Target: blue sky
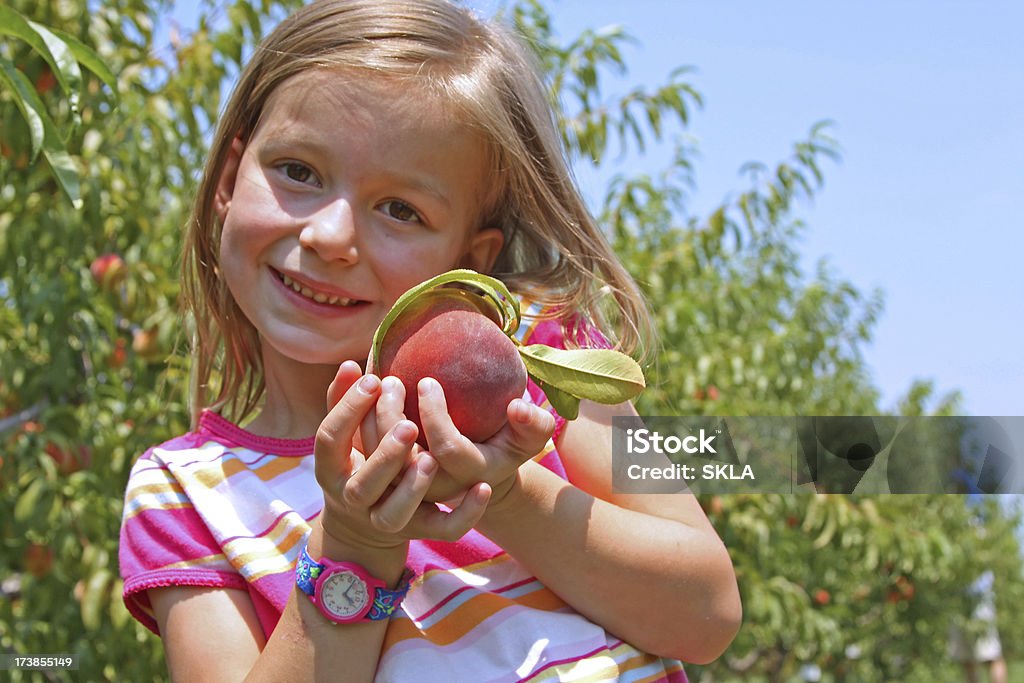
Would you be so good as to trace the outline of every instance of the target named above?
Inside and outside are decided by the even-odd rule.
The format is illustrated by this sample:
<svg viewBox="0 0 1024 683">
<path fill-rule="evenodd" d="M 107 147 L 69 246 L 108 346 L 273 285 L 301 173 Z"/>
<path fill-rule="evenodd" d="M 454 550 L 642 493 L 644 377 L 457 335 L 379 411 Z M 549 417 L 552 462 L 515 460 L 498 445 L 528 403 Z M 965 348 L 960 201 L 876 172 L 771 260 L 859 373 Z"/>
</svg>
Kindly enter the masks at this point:
<svg viewBox="0 0 1024 683">
<path fill-rule="evenodd" d="M 843 148 L 840 164 L 825 163 L 825 187 L 799 214 L 808 226 L 803 249 L 809 273 L 825 257 L 835 272 L 864 291 L 883 289 L 886 309 L 864 354 L 888 409 L 916 378 L 933 379 L 938 393 L 962 390 L 964 413 L 976 415 L 1024 415 L 1024 219 L 1020 213 L 1024 185 L 1024 43 L 1017 34 L 1024 23 L 1024 3 L 1009 0 L 830 3 L 736 0 L 727 3 L 657 0 L 547 0 L 556 32 L 568 39 L 584 29 L 619 24 L 638 40 L 624 51 L 631 73 L 619 87 L 661 84 L 674 67 L 687 64 L 697 69 L 690 79 L 706 102 L 686 132 L 695 139 L 699 154 L 692 207 L 700 214 L 745 186 L 737 171 L 747 160 L 773 164 L 789 156 L 793 142 L 804 139 L 813 123 L 826 119 L 836 122 L 831 132 Z M 588 196 L 598 196 L 605 180 L 614 172 L 655 172 L 667 164 L 672 144 L 596 176 L 581 169 L 580 179 Z M 185 1 L 174 7 L 183 27 L 191 26 L 195 3 Z M 502 0 L 466 0 L 468 4 L 490 15 Z"/>
<path fill-rule="evenodd" d="M 737 170 L 751 159 L 771 165 L 785 158 L 815 122 L 829 118 L 843 151 L 840 164 L 825 163 L 825 188 L 799 213 L 809 226 L 803 249 L 809 271 L 821 257 L 862 290 L 882 288 L 887 306 L 865 355 L 887 408 L 918 378 L 933 378 L 938 393 L 961 389 L 966 414 L 1024 415 L 1024 219 L 1021 215 L 1024 176 L 1024 43 L 1017 34 L 1024 23 L 1024 2 L 907 0 L 896 2 L 838 3 L 733 1 L 726 3 L 637 0 L 631 2 L 554 0 L 548 3 L 558 34 L 569 38 L 584 28 L 621 24 L 639 43 L 626 49 L 630 84 L 658 85 L 679 64 L 697 67 L 691 81 L 706 99 L 687 132 L 696 139 L 699 152 L 695 208 L 711 207 L 744 186 Z M 667 161 L 667 152 L 627 161 L 618 171 L 655 171 Z M 498 4 L 481 0 L 472 4 L 486 13 Z M 583 173 L 580 182 L 597 186 L 601 181 Z"/>
</svg>

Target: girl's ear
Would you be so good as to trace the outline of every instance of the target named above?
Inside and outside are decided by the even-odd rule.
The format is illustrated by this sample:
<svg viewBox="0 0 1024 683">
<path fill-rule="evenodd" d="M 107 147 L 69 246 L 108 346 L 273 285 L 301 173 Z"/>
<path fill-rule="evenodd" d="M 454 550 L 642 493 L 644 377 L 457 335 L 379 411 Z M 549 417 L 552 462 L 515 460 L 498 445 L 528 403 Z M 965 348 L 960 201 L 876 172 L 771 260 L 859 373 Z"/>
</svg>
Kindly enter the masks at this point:
<svg viewBox="0 0 1024 683">
<path fill-rule="evenodd" d="M 496 228 L 484 228 L 477 232 L 472 238 L 463 258 L 461 266 L 486 274 L 490 272 L 504 244 L 504 236 L 501 230 Z"/>
<path fill-rule="evenodd" d="M 235 137 L 232 142 L 219 178 L 217 184 L 214 206 L 215 211 L 221 223 L 225 221 L 230 206 L 239 167 L 245 144 L 240 137 Z"/>
</svg>

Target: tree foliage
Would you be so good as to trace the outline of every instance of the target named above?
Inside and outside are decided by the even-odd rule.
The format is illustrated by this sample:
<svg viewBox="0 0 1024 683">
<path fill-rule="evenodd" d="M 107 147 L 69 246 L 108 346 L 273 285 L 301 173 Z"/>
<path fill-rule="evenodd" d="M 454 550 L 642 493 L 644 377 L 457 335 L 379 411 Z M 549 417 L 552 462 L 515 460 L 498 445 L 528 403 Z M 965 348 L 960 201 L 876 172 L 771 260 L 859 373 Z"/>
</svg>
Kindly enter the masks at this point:
<svg viewBox="0 0 1024 683">
<path fill-rule="evenodd" d="M 80 656 L 80 671 L 53 677 L 68 680 L 152 680 L 165 675 L 159 645 L 122 607 L 116 557 L 122 494 L 131 462 L 146 448 L 186 429 L 187 366 L 178 348 L 177 275 L 181 231 L 226 80 L 236 75 L 246 51 L 296 1 L 204 3 L 195 25 L 158 31 L 170 5 L 139 0 L 111 0 L 101 3 L 14 0 L 2 9 L 0 39 L 0 438 L 0 653 L 74 652 Z M 681 141 L 703 103 L 690 69 L 680 67 L 662 85 L 609 92 L 608 75 L 626 75 L 629 36 L 622 28 L 596 28 L 562 42 L 543 3 L 524 0 L 504 11 L 531 41 L 548 76 L 567 148 L 577 163 L 609 168 L 617 152 L 641 153 L 655 144 L 676 144 L 673 164 L 641 176 L 615 176 L 596 211 L 620 255 L 653 303 L 660 339 L 641 414 L 800 415 L 877 414 L 883 411 L 861 354 L 883 309 L 880 292 L 863 292 L 823 264 L 811 275 L 800 268 L 801 204 L 821 190 L 828 164 L 840 158 L 828 124 L 814 124 L 786 160 L 746 167 L 742 188 L 706 216 L 692 214 L 688 202 L 698 167 L 693 149 Z M 971 611 L 965 589 L 985 567 L 995 570 L 1005 646 L 1024 642 L 1019 613 L 1021 566 L 1011 516 L 990 501 L 975 510 L 955 496 L 732 495 L 700 499 L 733 555 L 744 599 L 745 625 L 728 655 L 708 667 L 689 667 L 692 678 L 790 680 L 802 664 L 816 663 L 830 680 L 942 680 L 946 627 Z M 956 413 L 956 395 L 936 399 L 927 381 L 912 386 L 894 410 L 902 414 Z"/>
</svg>

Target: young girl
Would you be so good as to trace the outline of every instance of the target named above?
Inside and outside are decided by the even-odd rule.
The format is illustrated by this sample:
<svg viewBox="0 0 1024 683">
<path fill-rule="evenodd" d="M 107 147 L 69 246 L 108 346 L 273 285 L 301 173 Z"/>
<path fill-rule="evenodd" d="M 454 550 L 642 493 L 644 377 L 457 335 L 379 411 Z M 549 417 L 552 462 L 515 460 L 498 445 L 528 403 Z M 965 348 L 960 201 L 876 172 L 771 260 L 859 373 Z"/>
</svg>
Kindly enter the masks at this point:
<svg viewBox="0 0 1024 683">
<path fill-rule="evenodd" d="M 611 416 L 636 414 L 629 404 L 611 407 L 584 402 L 575 422 L 560 421 L 535 385 L 507 407 L 508 424 L 486 443 L 472 444 L 452 426 L 440 385 L 425 379 L 417 389 L 428 450 L 414 447 L 418 428 L 401 414 L 405 394 L 399 380 L 363 374 L 373 331 L 400 294 L 413 285 L 456 266 L 492 273 L 534 304 L 519 334 L 523 341 L 565 346 L 600 338 L 634 350 L 647 320 L 638 292 L 600 234 L 570 178 L 543 86 L 525 50 L 503 28 L 486 24 L 445 1 L 329 0 L 308 5 L 285 21 L 257 50 L 225 110 L 188 227 L 184 265 L 184 296 L 195 325 L 195 429 L 142 455 L 128 481 L 120 554 L 127 608 L 161 637 L 173 680 L 369 681 L 686 680 L 679 660 L 706 663 L 721 655 L 738 630 L 741 606 L 728 554 L 692 495 L 616 495 L 611 486 Z M 620 312 L 614 317 L 602 313 L 605 299 Z"/>
</svg>

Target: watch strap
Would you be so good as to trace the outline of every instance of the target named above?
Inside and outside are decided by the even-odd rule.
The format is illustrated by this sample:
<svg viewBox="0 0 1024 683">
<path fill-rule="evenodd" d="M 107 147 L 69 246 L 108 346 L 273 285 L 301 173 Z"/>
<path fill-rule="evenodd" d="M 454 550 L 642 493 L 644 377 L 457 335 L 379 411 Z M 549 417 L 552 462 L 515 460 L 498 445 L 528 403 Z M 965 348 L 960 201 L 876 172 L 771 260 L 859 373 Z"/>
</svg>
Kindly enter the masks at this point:
<svg viewBox="0 0 1024 683">
<path fill-rule="evenodd" d="M 374 590 L 373 604 L 363 619 L 375 621 L 387 619 L 395 612 L 409 590 L 414 574 L 407 567 L 395 589 L 389 589 L 385 587 L 378 587 Z M 314 597 L 316 583 L 326 566 L 312 558 L 308 552 L 307 544 L 303 544 L 296 565 L 296 586 L 310 598 Z"/>
</svg>

